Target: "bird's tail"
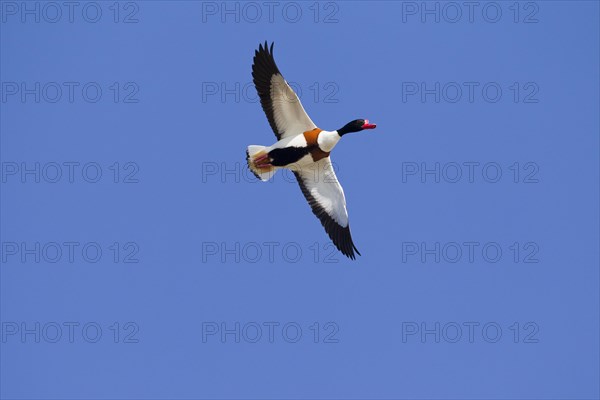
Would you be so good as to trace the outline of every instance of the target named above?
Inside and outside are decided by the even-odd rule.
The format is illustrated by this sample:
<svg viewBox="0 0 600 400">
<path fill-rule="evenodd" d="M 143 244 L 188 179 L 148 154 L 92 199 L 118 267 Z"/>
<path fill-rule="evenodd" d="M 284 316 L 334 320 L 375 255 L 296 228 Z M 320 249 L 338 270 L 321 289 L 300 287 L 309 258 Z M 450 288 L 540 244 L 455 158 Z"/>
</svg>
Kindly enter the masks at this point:
<svg viewBox="0 0 600 400">
<path fill-rule="evenodd" d="M 268 181 L 274 175 L 278 168 L 274 166 L 257 166 L 256 159 L 261 160 L 261 157 L 267 156 L 266 146 L 254 145 L 249 145 L 246 152 L 246 157 L 249 169 L 257 178 L 263 181 Z"/>
</svg>

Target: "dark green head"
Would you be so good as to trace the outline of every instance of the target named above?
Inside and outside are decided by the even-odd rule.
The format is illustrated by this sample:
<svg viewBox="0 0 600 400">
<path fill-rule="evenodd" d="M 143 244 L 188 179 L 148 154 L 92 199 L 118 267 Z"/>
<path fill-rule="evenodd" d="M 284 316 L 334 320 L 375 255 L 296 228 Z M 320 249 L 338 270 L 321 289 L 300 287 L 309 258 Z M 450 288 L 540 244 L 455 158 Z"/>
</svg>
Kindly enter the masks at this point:
<svg viewBox="0 0 600 400">
<path fill-rule="evenodd" d="M 343 127 L 337 130 L 338 134 L 341 136 L 348 133 L 358 132 L 367 129 L 372 129 L 376 128 L 376 124 L 369 123 L 369 120 L 361 119 L 356 120 L 352 121 L 347 124 Z"/>
</svg>

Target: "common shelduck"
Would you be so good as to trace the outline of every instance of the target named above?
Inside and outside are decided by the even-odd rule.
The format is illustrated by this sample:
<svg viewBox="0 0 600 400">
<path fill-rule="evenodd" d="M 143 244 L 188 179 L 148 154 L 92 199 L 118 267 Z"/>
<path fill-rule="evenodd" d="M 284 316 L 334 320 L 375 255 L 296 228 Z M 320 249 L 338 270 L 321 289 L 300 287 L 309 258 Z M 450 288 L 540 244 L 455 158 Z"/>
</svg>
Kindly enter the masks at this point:
<svg viewBox="0 0 600 400">
<path fill-rule="evenodd" d="M 298 97 L 282 76 L 273 58 L 273 43 L 269 49 L 266 41 L 264 47 L 261 43 L 255 53 L 252 68 L 252 76 L 263 109 L 278 141 L 270 146 L 249 145 L 246 152 L 248 166 L 257 178 L 263 181 L 269 180 L 278 169 L 285 168 L 292 170 L 313 212 L 319 219 L 333 243 L 347 257 L 355 260 L 355 253 L 360 254 L 353 241 L 351 236 L 344 192 L 336 177 L 330 157 L 331 152 L 343 135 L 368 129 L 373 129 L 377 126 L 364 119 L 358 119 L 350 122 L 338 130 L 328 131 L 318 128 L 305 111 Z"/>
</svg>

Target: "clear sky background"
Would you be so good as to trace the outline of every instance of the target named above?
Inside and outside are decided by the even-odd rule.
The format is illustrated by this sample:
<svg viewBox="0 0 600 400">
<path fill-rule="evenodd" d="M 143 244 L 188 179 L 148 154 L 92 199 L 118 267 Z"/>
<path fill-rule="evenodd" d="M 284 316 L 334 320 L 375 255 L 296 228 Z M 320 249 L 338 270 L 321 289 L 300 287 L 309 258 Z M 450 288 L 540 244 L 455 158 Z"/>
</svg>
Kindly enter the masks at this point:
<svg viewBox="0 0 600 400">
<path fill-rule="evenodd" d="M 599 117 L 599 7 L 596 1 L 476 2 L 472 9 L 460 2 L 316 2 L 234 3 L 188 1 L 82 2 L 75 4 L 1 1 L 0 5 L 1 105 L 1 292 L 0 396 L 7 399 L 162 398 L 428 398 L 595 399 L 599 394 Z M 250 82 L 253 50 L 264 40 L 275 41 L 275 58 L 286 79 L 294 83 L 310 116 L 322 129 L 336 129 L 359 117 L 378 123 L 376 130 L 346 136 L 331 155 L 346 194 L 354 241 L 363 255 L 353 262 L 335 251 L 290 174 L 279 173 L 271 183 L 256 182 L 245 168 L 245 146 L 275 141 Z"/>
</svg>

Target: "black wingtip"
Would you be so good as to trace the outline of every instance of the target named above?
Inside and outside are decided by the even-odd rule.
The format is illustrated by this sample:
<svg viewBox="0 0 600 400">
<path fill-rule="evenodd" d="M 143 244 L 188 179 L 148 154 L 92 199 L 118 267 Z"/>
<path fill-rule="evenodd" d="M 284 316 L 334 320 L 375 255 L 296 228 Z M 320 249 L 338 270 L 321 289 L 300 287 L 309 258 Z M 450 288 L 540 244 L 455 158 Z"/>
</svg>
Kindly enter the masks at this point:
<svg viewBox="0 0 600 400">
<path fill-rule="evenodd" d="M 361 256 L 361 254 L 356 248 L 353 244 L 352 246 L 353 248 L 354 249 L 343 253 L 345 255 L 349 258 L 353 260 L 356 260 L 356 256 L 355 253 Z"/>
<path fill-rule="evenodd" d="M 269 123 L 278 140 L 281 139 L 281 128 L 277 126 L 274 116 L 273 101 L 271 97 L 271 89 L 272 77 L 276 74 L 281 75 L 272 54 L 274 42 L 271 45 L 271 52 L 270 54 L 267 40 L 263 43 L 260 43 L 258 48 L 255 52 L 252 67 L 252 75 L 253 81 L 260 99 L 261 106 L 267 117 Z"/>
<path fill-rule="evenodd" d="M 361 254 L 354 244 L 353 242 L 352 245 L 352 246 L 355 252 L 360 256 L 362 256 Z"/>
<path fill-rule="evenodd" d="M 302 192 L 309 204 L 314 215 L 318 218 L 335 247 L 345 256 L 352 260 L 356 260 L 356 255 L 361 256 L 353 241 L 348 223 L 344 228 L 332 218 L 311 194 L 306 185 L 302 177 L 298 172 L 293 172 L 296 178 Z"/>
<path fill-rule="evenodd" d="M 256 53 L 260 52 L 264 52 L 263 51 L 268 53 L 273 56 L 274 40 L 269 47 L 268 42 L 266 39 L 263 46 L 263 43 L 259 43 L 259 47 L 257 51 L 256 49 Z"/>
<path fill-rule="evenodd" d="M 347 243 L 346 250 L 346 254 L 344 254 L 353 260 L 357 259 L 356 258 L 355 253 L 359 255 L 357 256 L 362 256 L 361 254 L 355 245 L 352 239 L 352 238 L 348 225 L 348 231 L 349 243 Z"/>
</svg>

